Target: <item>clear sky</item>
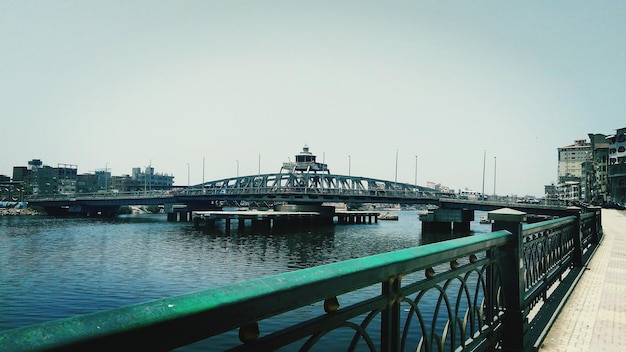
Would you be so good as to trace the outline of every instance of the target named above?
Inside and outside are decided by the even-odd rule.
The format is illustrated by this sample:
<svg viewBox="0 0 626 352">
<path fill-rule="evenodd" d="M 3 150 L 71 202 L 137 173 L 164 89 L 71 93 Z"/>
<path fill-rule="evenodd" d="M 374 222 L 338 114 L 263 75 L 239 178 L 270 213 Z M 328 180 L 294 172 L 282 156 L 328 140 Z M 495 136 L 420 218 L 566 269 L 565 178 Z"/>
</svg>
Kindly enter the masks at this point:
<svg viewBox="0 0 626 352">
<path fill-rule="evenodd" d="M 305 144 L 337 174 L 371 177 L 413 183 L 417 164 L 418 184 L 434 181 L 455 189 L 483 190 L 483 164 L 485 192 L 498 194 L 543 195 L 544 185 L 557 181 L 557 149 L 592 133 L 610 134 L 626 124 L 626 1 L 130 1 L 0 1 L 0 174 L 11 176 L 13 166 L 25 166 L 30 159 L 41 159 L 46 165 L 75 164 L 81 174 L 109 167 L 114 175 L 130 174 L 133 167 L 154 166 L 155 172 L 173 174 L 177 185 L 220 179 L 240 175 L 279 172 L 282 162 L 292 160 Z"/>
</svg>

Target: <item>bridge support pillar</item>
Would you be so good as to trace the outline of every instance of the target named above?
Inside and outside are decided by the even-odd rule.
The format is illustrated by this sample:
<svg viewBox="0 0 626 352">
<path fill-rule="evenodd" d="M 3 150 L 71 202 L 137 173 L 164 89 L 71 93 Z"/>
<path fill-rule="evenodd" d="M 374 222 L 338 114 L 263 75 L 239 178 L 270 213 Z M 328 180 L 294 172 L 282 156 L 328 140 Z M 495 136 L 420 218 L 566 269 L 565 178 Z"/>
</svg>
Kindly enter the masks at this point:
<svg viewBox="0 0 626 352">
<path fill-rule="evenodd" d="M 436 209 L 425 214 L 420 214 L 419 218 L 422 223 L 422 233 L 449 233 L 452 231 L 456 233 L 465 233 L 470 231 L 470 223 L 474 218 L 474 211 L 466 209 L 441 209 Z"/>
<path fill-rule="evenodd" d="M 428 221 L 422 221 L 422 233 L 450 233 L 452 230 L 451 224 L 450 222 Z"/>
</svg>

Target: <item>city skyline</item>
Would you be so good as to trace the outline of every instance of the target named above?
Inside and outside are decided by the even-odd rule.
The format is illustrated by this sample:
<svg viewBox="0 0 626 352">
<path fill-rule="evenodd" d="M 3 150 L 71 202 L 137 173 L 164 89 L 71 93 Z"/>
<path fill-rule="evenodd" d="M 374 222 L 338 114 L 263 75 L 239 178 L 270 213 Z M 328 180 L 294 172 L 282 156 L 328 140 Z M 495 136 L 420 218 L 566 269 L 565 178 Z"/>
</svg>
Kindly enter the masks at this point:
<svg viewBox="0 0 626 352">
<path fill-rule="evenodd" d="M 82 174 L 106 168 L 116 175 L 127 174 L 135 167 L 152 166 L 158 172 L 174 175 L 176 186 L 260 173 L 275 173 L 306 144 L 334 173 L 414 183 L 416 168 L 419 185 L 432 181 L 456 189 L 471 189 L 491 194 L 496 176 L 496 193 L 543 196 L 544 185 L 557 181 L 558 149 L 592 133 L 610 134 L 623 126 L 626 88 L 625 5 L 619 2 L 561 4 L 537 2 L 518 3 L 362 2 L 267 2 L 261 3 L 197 1 L 163 3 L 143 2 L 28 3 L 0 1 L 0 41 L 4 49 L 0 61 L 4 70 L 0 86 L 3 144 L 0 173 L 11 176 L 13 166 L 25 166 L 30 159 L 40 159 L 49 165 L 76 164 Z"/>
</svg>

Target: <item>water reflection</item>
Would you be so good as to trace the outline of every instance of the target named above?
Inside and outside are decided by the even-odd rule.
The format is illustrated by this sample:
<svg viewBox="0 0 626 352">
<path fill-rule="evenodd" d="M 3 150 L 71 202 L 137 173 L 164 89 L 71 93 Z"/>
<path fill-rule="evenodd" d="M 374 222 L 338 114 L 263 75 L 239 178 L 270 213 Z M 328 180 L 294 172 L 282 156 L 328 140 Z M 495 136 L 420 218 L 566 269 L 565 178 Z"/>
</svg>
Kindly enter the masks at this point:
<svg viewBox="0 0 626 352">
<path fill-rule="evenodd" d="M 423 235 L 416 211 L 397 212 L 400 220 L 365 224 L 286 228 L 267 231 L 245 227 L 240 231 L 234 227 L 228 234 L 220 227 L 209 231 L 195 229 L 191 223 L 167 222 L 165 215 L 134 215 L 108 219 L 29 217 L 0 217 L 0 300 L 3 304 L 0 316 L 0 330 L 101 310 L 108 309 L 159 298 L 202 290 L 232 283 L 359 257 L 397 250 L 448 239 L 445 235 Z"/>
</svg>

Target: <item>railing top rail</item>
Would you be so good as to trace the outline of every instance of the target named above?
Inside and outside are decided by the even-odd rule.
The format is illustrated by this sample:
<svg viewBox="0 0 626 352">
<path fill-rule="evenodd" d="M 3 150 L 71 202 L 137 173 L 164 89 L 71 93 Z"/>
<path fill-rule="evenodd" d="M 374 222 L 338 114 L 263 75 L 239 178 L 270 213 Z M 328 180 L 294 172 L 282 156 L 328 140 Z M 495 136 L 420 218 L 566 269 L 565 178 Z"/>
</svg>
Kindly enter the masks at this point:
<svg viewBox="0 0 626 352">
<path fill-rule="evenodd" d="M 523 230 L 522 232 L 524 236 L 546 230 L 552 228 L 560 227 L 575 221 L 577 217 L 573 216 L 568 216 L 561 218 L 553 219 L 531 224 L 523 224 Z"/>
<path fill-rule="evenodd" d="M 138 335 L 146 345 L 158 343 L 159 348 L 173 348 L 181 344 L 163 347 L 165 337 L 156 342 L 153 334 L 168 335 L 175 342 L 180 335 L 189 335 L 190 325 L 206 338 L 236 328 L 244 322 L 252 322 L 373 284 L 383 282 L 396 275 L 410 273 L 503 245 L 510 239 L 510 231 L 497 231 L 360 258 L 320 266 L 247 281 L 216 288 L 137 304 L 121 308 L 53 321 L 37 325 L 0 332 L 0 346 L 12 350 L 48 349 L 63 346 L 78 346 L 84 343 L 103 343 L 112 336 L 129 333 Z"/>
</svg>

